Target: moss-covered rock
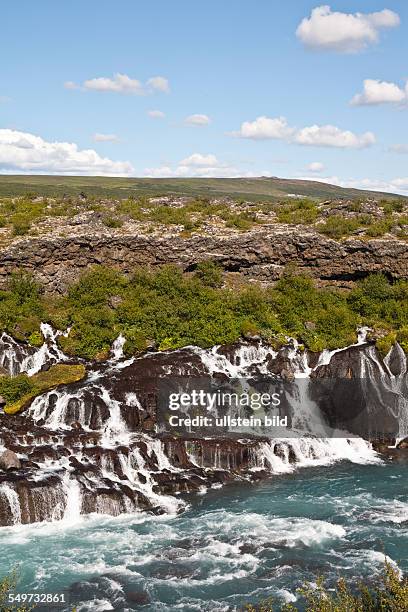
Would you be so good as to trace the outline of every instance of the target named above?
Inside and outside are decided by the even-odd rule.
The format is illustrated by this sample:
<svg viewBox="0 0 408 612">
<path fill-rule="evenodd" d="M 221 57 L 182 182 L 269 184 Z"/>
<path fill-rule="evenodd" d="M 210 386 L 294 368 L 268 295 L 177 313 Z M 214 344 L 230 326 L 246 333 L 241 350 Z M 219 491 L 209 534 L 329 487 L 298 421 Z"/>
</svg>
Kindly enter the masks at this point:
<svg viewBox="0 0 408 612">
<path fill-rule="evenodd" d="M 40 372 L 30 377 L 23 375 L 19 376 L 21 390 L 20 394 L 15 394 L 13 401 L 8 401 L 4 409 L 7 414 L 16 414 L 28 407 L 34 398 L 43 393 L 62 385 L 77 382 L 83 379 L 86 374 L 86 368 L 81 364 L 74 365 L 58 364 L 51 367 L 48 371 Z M 9 378 L 10 382 L 17 379 Z M 22 383 L 24 377 L 26 385 Z"/>
</svg>

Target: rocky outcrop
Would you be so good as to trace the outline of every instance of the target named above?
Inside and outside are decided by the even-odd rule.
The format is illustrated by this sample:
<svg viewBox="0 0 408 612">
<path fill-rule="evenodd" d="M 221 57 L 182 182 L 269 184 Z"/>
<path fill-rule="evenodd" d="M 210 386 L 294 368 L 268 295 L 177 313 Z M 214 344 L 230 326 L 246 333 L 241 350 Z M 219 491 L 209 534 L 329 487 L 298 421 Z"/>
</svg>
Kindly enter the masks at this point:
<svg viewBox="0 0 408 612">
<path fill-rule="evenodd" d="M 32 271 L 36 278 L 43 283 L 48 291 L 61 291 L 78 278 L 78 272 L 96 264 L 111 266 L 130 274 L 137 265 L 154 266 L 169 263 L 177 264 L 187 271 L 192 271 L 199 262 L 210 259 L 219 262 L 227 273 L 238 273 L 248 278 L 271 283 L 279 278 L 287 264 L 292 264 L 300 271 L 307 271 L 322 283 L 346 284 L 373 272 L 383 272 L 391 278 L 408 278 L 408 242 L 395 239 L 368 239 L 351 238 L 341 241 L 332 240 L 310 229 L 281 225 L 274 225 L 255 228 L 248 232 L 219 235 L 196 235 L 186 238 L 176 235 L 157 235 L 127 234 L 117 230 L 105 234 L 91 233 L 57 238 L 52 236 L 21 239 L 0 251 L 0 285 L 4 283 L 12 270 L 20 267 Z"/>
<path fill-rule="evenodd" d="M 19 469 L 21 468 L 21 463 L 17 455 L 13 451 L 9 450 L 5 450 L 4 452 L 0 454 L 0 469 L 8 471 L 8 470 Z"/>
</svg>

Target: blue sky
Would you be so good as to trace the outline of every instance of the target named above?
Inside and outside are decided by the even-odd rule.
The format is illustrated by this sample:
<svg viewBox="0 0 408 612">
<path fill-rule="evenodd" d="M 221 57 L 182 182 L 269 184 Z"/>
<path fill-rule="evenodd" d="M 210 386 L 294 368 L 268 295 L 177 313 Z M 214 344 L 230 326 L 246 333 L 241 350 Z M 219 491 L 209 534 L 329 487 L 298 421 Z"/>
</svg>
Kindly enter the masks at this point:
<svg viewBox="0 0 408 612">
<path fill-rule="evenodd" d="M 207 0 L 204 4 L 190 1 L 72 0 L 68 2 L 18 0 L 3 2 L 0 77 L 0 173 L 119 174 L 134 176 L 253 176 L 266 174 L 287 177 L 311 177 L 347 185 L 373 187 L 408 193 L 408 90 L 405 85 L 408 75 L 408 3 L 401 1 L 336 2 L 323 9 L 318 1 L 290 0 L 284 3 L 270 0 Z M 161 116 L 149 116 L 150 111 L 160 111 Z"/>
</svg>

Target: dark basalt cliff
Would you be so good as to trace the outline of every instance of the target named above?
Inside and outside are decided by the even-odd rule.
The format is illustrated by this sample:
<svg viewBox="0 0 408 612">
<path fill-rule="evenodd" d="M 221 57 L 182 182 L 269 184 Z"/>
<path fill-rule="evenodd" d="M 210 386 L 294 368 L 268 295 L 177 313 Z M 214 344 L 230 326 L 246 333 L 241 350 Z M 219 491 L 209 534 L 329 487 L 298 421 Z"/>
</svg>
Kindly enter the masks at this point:
<svg viewBox="0 0 408 612">
<path fill-rule="evenodd" d="M 267 282 L 275 281 L 280 277 L 286 265 L 292 264 L 300 271 L 306 271 L 322 283 L 346 284 L 374 272 L 381 272 L 394 279 L 408 277 L 408 242 L 396 239 L 369 239 L 351 238 L 338 241 L 326 237 L 310 229 L 281 225 L 274 225 L 245 232 L 206 236 L 194 234 L 188 238 L 177 235 L 157 235 L 127 234 L 121 231 L 93 232 L 91 227 L 86 233 L 63 237 L 52 236 L 21 239 L 0 251 L 0 284 L 4 284 L 11 271 L 17 268 L 31 269 L 35 276 L 50 291 L 62 291 L 78 277 L 78 272 L 92 265 L 101 264 L 129 272 L 139 265 L 159 265 L 169 263 L 177 264 L 185 270 L 193 270 L 199 262 L 210 259 L 218 262 L 226 272 L 239 273 L 247 278 Z"/>
</svg>

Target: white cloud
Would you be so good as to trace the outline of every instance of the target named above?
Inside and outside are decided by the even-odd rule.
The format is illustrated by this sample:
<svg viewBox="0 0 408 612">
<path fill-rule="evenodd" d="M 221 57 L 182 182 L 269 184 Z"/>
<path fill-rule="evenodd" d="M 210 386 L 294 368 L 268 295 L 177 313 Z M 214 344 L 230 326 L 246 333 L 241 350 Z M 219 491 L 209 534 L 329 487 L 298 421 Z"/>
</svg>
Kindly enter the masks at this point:
<svg viewBox="0 0 408 612">
<path fill-rule="evenodd" d="M 405 90 L 400 88 L 397 84 L 390 82 L 382 81 L 371 79 L 366 79 L 363 83 L 363 92 L 355 95 L 351 100 L 351 104 L 355 106 L 362 105 L 376 105 L 390 103 L 397 104 L 408 100 L 408 82 L 405 88 Z"/>
<path fill-rule="evenodd" d="M 231 135 L 249 139 L 259 140 L 270 139 L 286 139 L 293 133 L 294 129 L 288 126 L 286 118 L 282 117 L 274 118 L 270 118 L 265 116 L 261 116 L 251 122 L 247 121 L 242 123 L 239 131 L 230 133 Z"/>
<path fill-rule="evenodd" d="M 119 142 L 119 137 L 115 134 L 114 134 L 95 133 L 93 136 L 93 140 L 96 142 Z"/>
<path fill-rule="evenodd" d="M 72 81 L 66 81 L 64 84 L 64 88 L 67 89 L 72 90 L 79 89 L 80 87 L 79 85 Z"/>
<path fill-rule="evenodd" d="M 0 129 L 0 173 L 16 173 L 84 175 L 129 176 L 134 172 L 132 165 L 126 161 L 114 161 L 105 157 L 101 157 L 94 149 L 79 149 L 76 144 L 65 142 L 50 142 L 30 133 L 7 129 Z"/>
<path fill-rule="evenodd" d="M 67 89 L 81 89 L 102 92 L 112 92 L 124 94 L 143 95 L 156 92 L 162 92 L 167 93 L 170 91 L 168 79 L 161 76 L 151 77 L 144 86 L 141 81 L 132 78 L 125 74 L 119 73 L 115 73 L 113 78 L 107 77 L 99 77 L 86 80 L 80 85 L 72 81 L 65 82 L 64 87 Z"/>
<path fill-rule="evenodd" d="M 251 122 L 243 122 L 239 131 L 230 133 L 231 135 L 255 140 L 272 139 L 285 140 L 289 142 L 303 145 L 332 147 L 341 148 L 363 148 L 371 145 L 375 143 L 375 137 L 373 133 L 369 132 L 359 135 L 347 130 L 344 131 L 335 126 L 329 125 L 320 126 L 314 125 L 300 129 L 289 126 L 285 117 L 271 118 L 262 116 Z"/>
<path fill-rule="evenodd" d="M 194 114 L 187 117 L 186 116 L 185 122 L 186 124 L 194 126 L 205 126 L 210 124 L 211 120 L 207 115 L 203 114 Z"/>
<path fill-rule="evenodd" d="M 220 177 L 233 178 L 245 176 L 255 176 L 254 174 L 243 172 L 234 167 L 219 161 L 214 154 L 206 154 L 195 153 L 182 160 L 174 166 L 164 165 L 154 168 L 146 168 L 144 171 L 144 176 L 156 178 L 167 177 L 198 177 L 211 178 Z"/>
<path fill-rule="evenodd" d="M 165 113 L 159 110 L 150 110 L 146 113 L 152 118 L 158 118 L 160 119 L 165 117 Z"/>
<path fill-rule="evenodd" d="M 344 131 L 335 126 L 329 125 L 322 126 L 315 125 L 303 128 L 297 131 L 294 137 L 293 141 L 302 145 L 342 148 L 364 148 L 375 144 L 375 135 L 371 132 L 366 132 L 360 135 L 354 133 L 348 130 Z"/>
<path fill-rule="evenodd" d="M 389 147 L 389 151 L 400 154 L 408 154 L 408 144 L 394 144 Z"/>
<path fill-rule="evenodd" d="M 130 78 L 127 74 L 116 73 L 113 78 L 101 77 L 86 80 L 83 84 L 83 87 L 88 90 L 111 92 L 115 92 L 127 94 L 133 94 L 140 95 L 144 94 L 143 86 L 139 80 Z"/>
<path fill-rule="evenodd" d="M 325 167 L 323 163 L 321 162 L 311 162 L 307 167 L 308 170 L 314 173 L 319 173 L 323 171 Z"/>
<path fill-rule="evenodd" d="M 203 155 L 199 153 L 194 153 L 180 162 L 181 165 L 189 166 L 208 167 L 219 167 L 220 165 L 215 155 L 211 154 Z"/>
<path fill-rule="evenodd" d="M 150 78 L 147 82 L 147 86 L 154 90 L 165 93 L 169 93 L 170 91 L 169 81 L 165 77 L 159 76 L 158 76 Z"/>
<path fill-rule="evenodd" d="M 351 13 L 333 12 L 330 6 L 324 5 L 313 9 L 309 18 L 304 18 L 296 30 L 296 35 L 306 47 L 316 50 L 323 50 L 336 51 L 342 53 L 353 53 L 363 50 L 369 45 L 378 42 L 380 29 L 391 28 L 400 25 L 400 19 L 398 14 L 388 9 L 372 13 Z"/>
</svg>

